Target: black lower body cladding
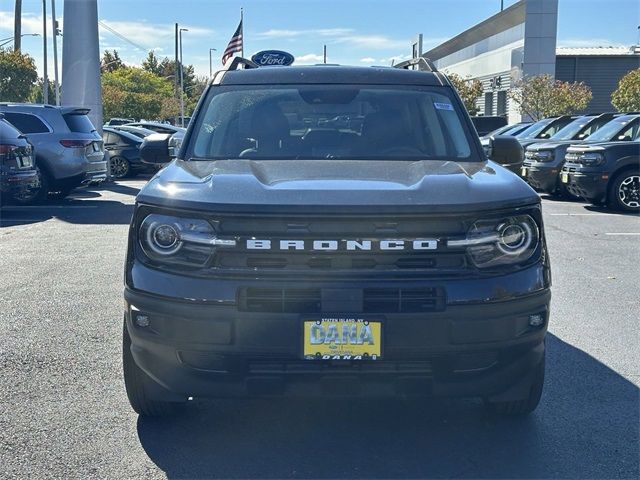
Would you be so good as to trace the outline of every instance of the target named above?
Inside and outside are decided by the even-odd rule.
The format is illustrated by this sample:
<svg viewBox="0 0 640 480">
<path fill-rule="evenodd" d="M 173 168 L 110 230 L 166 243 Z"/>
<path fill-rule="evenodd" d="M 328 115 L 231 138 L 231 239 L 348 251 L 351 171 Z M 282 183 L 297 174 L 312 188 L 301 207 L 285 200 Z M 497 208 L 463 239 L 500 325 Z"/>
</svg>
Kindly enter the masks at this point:
<svg viewBox="0 0 640 480">
<path fill-rule="evenodd" d="M 606 201 L 607 197 L 607 191 L 609 179 L 609 175 L 605 172 L 595 171 L 597 172 L 570 172 L 566 166 L 562 173 L 566 175 L 566 188 L 572 194 L 583 198 L 594 203 L 602 203 Z"/>
<path fill-rule="evenodd" d="M 560 168 L 556 167 L 545 167 L 533 166 L 530 164 L 525 163 L 522 169 L 526 171 L 526 174 L 523 178 L 534 188 L 537 190 L 548 193 L 555 193 L 558 189 L 560 185 L 559 178 L 559 174 Z"/>
<path fill-rule="evenodd" d="M 333 310 L 317 314 L 304 314 L 287 311 L 252 311 L 236 302 L 194 302 L 151 293 L 127 287 L 125 291 L 125 324 L 131 344 L 131 357 L 148 378 L 164 391 L 169 401 L 191 397 L 224 397 L 270 395 L 397 395 L 480 396 L 495 402 L 513 402 L 527 397 L 544 368 L 544 340 L 548 322 L 550 295 L 547 266 L 535 265 L 522 271 L 489 280 L 469 279 L 387 282 L 372 280 L 345 284 L 322 282 L 318 289 L 334 293 L 350 288 L 353 292 L 432 288 L 429 292 L 443 292 L 447 301 L 427 305 L 422 312 L 384 309 L 348 313 L 381 323 L 383 339 L 381 357 L 376 360 L 335 360 L 331 358 L 305 359 L 302 349 L 303 321 L 345 314 Z M 215 292 L 236 291 L 265 282 L 234 280 L 198 279 L 201 288 Z M 141 277 L 147 277 L 146 285 L 170 285 L 176 277 L 136 264 L 133 274 L 139 286 Z M 296 288 L 295 282 L 269 281 L 270 290 Z M 336 305 L 331 301 L 330 294 L 321 296 L 322 305 Z M 342 297 L 362 300 L 362 294 Z"/>
</svg>

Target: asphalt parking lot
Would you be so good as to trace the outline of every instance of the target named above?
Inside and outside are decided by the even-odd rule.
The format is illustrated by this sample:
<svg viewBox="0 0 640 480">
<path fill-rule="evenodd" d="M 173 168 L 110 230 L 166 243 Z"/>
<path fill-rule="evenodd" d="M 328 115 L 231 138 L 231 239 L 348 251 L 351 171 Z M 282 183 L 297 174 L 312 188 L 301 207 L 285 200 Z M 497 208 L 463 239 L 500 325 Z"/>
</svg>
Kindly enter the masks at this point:
<svg viewBox="0 0 640 480">
<path fill-rule="evenodd" d="M 132 180 L 76 192 L 71 198 L 57 204 L 35 207 L 7 207 L 0 214 L 0 478 L 433 478 L 639 478 L 640 300 L 638 278 L 640 259 L 640 217 L 615 213 L 582 203 L 544 199 L 546 231 L 553 263 L 553 307 L 548 345 L 547 376 L 541 407 L 527 419 L 498 419 L 487 414 L 478 400 L 406 400 L 370 401 L 265 399 L 236 401 L 194 402 L 183 416 L 167 420 L 138 419 L 128 405 L 121 376 L 122 274 L 127 230 L 135 195 L 145 181 Z"/>
</svg>

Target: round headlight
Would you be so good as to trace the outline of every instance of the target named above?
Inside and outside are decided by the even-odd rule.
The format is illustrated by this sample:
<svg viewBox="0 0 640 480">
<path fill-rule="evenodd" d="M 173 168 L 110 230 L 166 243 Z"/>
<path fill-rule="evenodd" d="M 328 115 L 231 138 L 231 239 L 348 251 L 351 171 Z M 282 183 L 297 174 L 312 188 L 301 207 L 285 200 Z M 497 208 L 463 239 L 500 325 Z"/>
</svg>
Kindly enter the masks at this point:
<svg viewBox="0 0 640 480">
<path fill-rule="evenodd" d="M 526 222 L 521 223 L 507 224 L 501 225 L 498 230 L 499 232 L 498 248 L 505 253 L 513 255 L 518 255 L 527 249 L 533 240 L 532 230 L 530 225 Z"/>
<path fill-rule="evenodd" d="M 146 243 L 153 252 L 159 255 L 171 255 L 177 252 L 180 248 L 182 244 L 179 231 L 174 225 L 168 223 L 156 222 L 151 222 L 146 228 Z"/>
</svg>

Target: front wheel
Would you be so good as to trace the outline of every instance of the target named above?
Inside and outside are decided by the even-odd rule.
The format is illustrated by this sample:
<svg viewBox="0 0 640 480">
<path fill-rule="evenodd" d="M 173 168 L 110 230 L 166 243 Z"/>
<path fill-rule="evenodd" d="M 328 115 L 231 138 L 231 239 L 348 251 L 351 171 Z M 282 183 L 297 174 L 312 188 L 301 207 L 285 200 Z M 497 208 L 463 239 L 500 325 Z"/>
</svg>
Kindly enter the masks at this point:
<svg viewBox="0 0 640 480">
<path fill-rule="evenodd" d="M 545 362 L 544 358 L 535 369 L 532 382 L 529 389 L 527 397 L 521 399 L 505 401 L 492 401 L 487 399 L 486 404 L 489 410 L 494 413 L 499 415 L 514 416 L 521 416 L 530 414 L 536 409 L 540 401 L 543 388 L 545 373 Z"/>
<path fill-rule="evenodd" d="M 158 385 L 137 366 L 131 352 L 131 340 L 127 330 L 126 321 L 123 327 L 123 367 L 124 381 L 127 395 L 131 406 L 136 413 L 143 416 L 159 417 L 172 415 L 178 412 L 185 402 L 173 402 L 161 400 L 158 393 L 163 388 Z"/>
<path fill-rule="evenodd" d="M 609 206 L 618 210 L 629 212 L 640 213 L 640 172 L 630 169 L 622 172 L 615 177 L 609 192 L 608 202 Z"/>
</svg>

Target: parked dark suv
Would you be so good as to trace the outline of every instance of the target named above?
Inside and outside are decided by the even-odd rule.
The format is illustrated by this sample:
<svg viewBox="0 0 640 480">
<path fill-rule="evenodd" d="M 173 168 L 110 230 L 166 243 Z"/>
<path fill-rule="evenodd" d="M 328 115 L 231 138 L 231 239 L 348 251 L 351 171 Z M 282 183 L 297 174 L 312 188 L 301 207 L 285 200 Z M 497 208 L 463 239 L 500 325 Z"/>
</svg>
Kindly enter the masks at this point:
<svg viewBox="0 0 640 480">
<path fill-rule="evenodd" d="M 33 147 L 24 136 L 0 115 L 0 205 L 6 202 L 31 203 L 40 184 L 40 177 L 35 165 L 35 161 Z"/>
<path fill-rule="evenodd" d="M 560 180 L 560 172 L 564 164 L 566 152 L 570 145 L 586 142 L 596 142 L 609 141 L 618 134 L 608 129 L 599 134 L 598 130 L 620 114 L 605 113 L 598 115 L 586 115 L 575 120 L 556 133 L 549 142 L 535 143 L 527 147 L 525 154 L 525 161 L 522 168 L 521 175 L 531 185 L 538 190 L 547 193 L 562 195 L 568 193 Z"/>
<path fill-rule="evenodd" d="M 598 131 L 615 130 L 616 134 L 612 141 L 602 143 L 577 145 L 569 148 L 566 155 L 566 162 L 561 173 L 561 181 L 571 193 L 596 204 L 605 203 L 612 208 L 624 211 L 640 213 L 640 115 L 625 115 L 617 118 Z"/>
<path fill-rule="evenodd" d="M 408 69 L 425 59 L 401 63 L 400 68 L 331 66 L 261 67 L 239 57 L 213 78 L 197 108 L 177 159 L 164 168 L 139 192 L 131 225 L 125 271 L 124 378 L 129 399 L 136 412 L 145 415 L 168 414 L 190 397 L 227 397 L 263 395 L 462 395 L 483 397 L 494 410 L 508 414 L 525 414 L 536 408 L 542 391 L 551 279 L 539 197 L 525 182 L 497 164 L 487 161 L 466 110 L 446 77 L 440 73 Z M 167 162 L 169 155 L 168 136 L 156 134 L 146 138 L 140 153 L 147 162 Z M 318 118 L 364 116 L 359 128 L 318 126 Z M 513 136 L 495 139 L 493 151 L 512 148 Z M 288 120 L 297 114 L 309 128 L 293 128 Z"/>
</svg>

